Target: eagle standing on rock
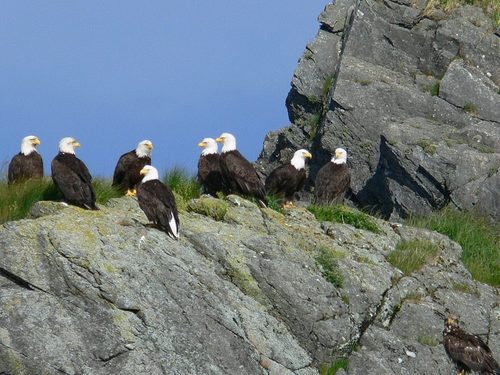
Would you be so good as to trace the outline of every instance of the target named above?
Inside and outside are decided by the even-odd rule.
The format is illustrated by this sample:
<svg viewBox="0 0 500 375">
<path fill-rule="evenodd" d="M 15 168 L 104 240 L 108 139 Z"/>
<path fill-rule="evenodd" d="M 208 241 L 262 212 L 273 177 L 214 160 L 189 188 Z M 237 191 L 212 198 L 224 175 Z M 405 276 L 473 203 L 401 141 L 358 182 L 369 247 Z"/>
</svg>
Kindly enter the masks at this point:
<svg viewBox="0 0 500 375">
<path fill-rule="evenodd" d="M 254 166 L 246 159 L 242 155 L 236 148 L 236 139 L 231 133 L 224 133 L 215 140 L 223 144 L 221 156 L 221 170 L 224 181 L 230 193 L 238 194 L 246 196 L 250 196 L 258 199 L 265 203 L 266 202 L 264 186 Z"/>
<path fill-rule="evenodd" d="M 148 140 L 144 140 L 137 145 L 136 149 L 121 155 L 114 170 L 113 181 L 112 185 L 118 187 L 123 191 L 127 191 L 126 196 L 136 196 L 136 185 L 139 184 L 142 178 L 140 172 L 143 167 L 151 164 L 151 154 L 153 147 L 153 143 Z"/>
<path fill-rule="evenodd" d="M 75 154 L 75 148 L 80 147 L 80 143 L 75 139 L 71 137 L 66 137 L 61 140 L 59 144 L 59 153 L 53 160 L 51 166 L 53 182 L 63 194 L 65 200 L 72 204 L 92 210 L 100 210 L 96 205 L 96 195 L 92 183 L 92 177 L 87 167 Z"/>
<path fill-rule="evenodd" d="M 347 160 L 347 151 L 342 148 L 336 148 L 334 157 L 318 171 L 315 182 L 315 187 L 316 203 L 326 205 L 330 204 L 341 203 L 344 196 L 350 185 L 350 174 L 346 164 Z"/>
<path fill-rule="evenodd" d="M 500 367 L 494 358 L 490 349 L 482 340 L 479 336 L 466 333 L 458 324 L 458 318 L 450 314 L 445 322 L 445 328 L 443 332 L 443 344 L 448 355 L 456 364 L 459 369 L 459 375 L 472 371 L 476 371 L 483 374 L 500 374 Z"/>
<path fill-rule="evenodd" d="M 301 190 L 304 185 L 306 179 L 305 164 L 305 158 L 313 158 L 310 152 L 304 149 L 301 149 L 295 152 L 290 162 L 274 169 L 267 178 L 265 182 L 266 193 L 275 195 L 280 199 L 284 199 L 284 208 L 293 207 L 294 196 L 297 191 Z"/>
<path fill-rule="evenodd" d="M 218 192 L 225 192 L 220 164 L 220 156 L 218 153 L 218 146 L 216 141 L 212 138 L 205 138 L 197 145 L 203 148 L 198 163 L 198 173 L 197 175 L 198 181 L 202 187 L 203 193 L 216 197 Z"/>
<path fill-rule="evenodd" d="M 33 178 L 43 178 L 43 162 L 42 158 L 35 148 L 41 143 L 38 137 L 32 135 L 23 138 L 21 145 L 21 151 L 12 158 L 8 167 L 8 183 L 21 182 Z"/>
</svg>

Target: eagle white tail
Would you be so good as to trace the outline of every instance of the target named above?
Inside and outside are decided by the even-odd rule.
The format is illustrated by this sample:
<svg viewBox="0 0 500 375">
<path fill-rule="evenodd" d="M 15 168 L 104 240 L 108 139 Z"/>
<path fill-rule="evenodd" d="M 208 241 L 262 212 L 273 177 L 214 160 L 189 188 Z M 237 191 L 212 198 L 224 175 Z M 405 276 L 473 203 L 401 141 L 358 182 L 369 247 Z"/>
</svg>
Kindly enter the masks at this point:
<svg viewBox="0 0 500 375">
<path fill-rule="evenodd" d="M 172 215 L 171 219 L 169 221 L 169 226 L 176 240 L 177 239 L 179 238 L 179 232 L 177 224 L 174 216 Z"/>
</svg>

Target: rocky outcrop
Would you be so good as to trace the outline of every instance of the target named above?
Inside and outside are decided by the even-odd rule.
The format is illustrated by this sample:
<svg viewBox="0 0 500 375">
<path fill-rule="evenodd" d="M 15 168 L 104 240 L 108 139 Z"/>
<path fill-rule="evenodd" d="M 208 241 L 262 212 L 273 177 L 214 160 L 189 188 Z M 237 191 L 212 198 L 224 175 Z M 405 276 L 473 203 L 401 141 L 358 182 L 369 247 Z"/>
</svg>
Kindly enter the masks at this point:
<svg viewBox="0 0 500 375">
<path fill-rule="evenodd" d="M 375 219 L 381 233 L 358 230 L 349 225 L 317 222 L 309 211 L 300 208 L 286 211 L 285 215 L 257 206 L 236 196 L 229 196 L 227 200 L 207 199 L 189 203 L 191 212 L 181 211 L 181 240 L 175 241 L 156 229 L 145 226 L 147 221 L 134 198 L 114 199 L 99 211 L 89 211 L 52 202 L 36 203 L 30 219 L 6 223 L 0 227 L 0 373 L 14 375 L 47 374 L 123 375 L 142 374 L 318 374 L 321 366 L 341 357 L 349 358 L 347 374 L 450 374 L 453 368 L 440 343 L 444 315 L 447 309 L 461 316 L 467 330 L 484 335 L 494 353 L 500 353 L 500 314 L 498 290 L 474 281 L 459 260 L 461 247 L 438 233 L 404 227 L 393 227 L 387 222 Z M 431 262 L 419 271 L 406 276 L 386 260 L 400 240 L 423 239 L 439 245 L 439 252 Z M 193 212 L 208 212 L 212 217 Z"/>
<path fill-rule="evenodd" d="M 496 220 L 500 220 L 500 58 L 500 37 L 491 19 L 478 8 L 467 5 L 447 14 L 437 10 L 431 11 L 428 1 L 391 0 L 378 1 L 340 0 L 327 6 L 319 18 L 320 29 L 315 40 L 307 46 L 294 75 L 287 101 L 289 116 L 292 125 L 267 135 L 259 161 L 262 171 L 266 173 L 289 158 L 294 149 L 305 147 L 311 149 L 313 156 L 310 168 L 309 193 L 313 188 L 314 178 L 319 168 L 330 159 L 335 148 L 341 146 L 348 149 L 352 180 L 352 200 L 361 206 L 377 211 L 386 218 L 404 218 L 412 214 L 424 214 L 449 204 L 461 209 L 476 209 Z"/>
</svg>

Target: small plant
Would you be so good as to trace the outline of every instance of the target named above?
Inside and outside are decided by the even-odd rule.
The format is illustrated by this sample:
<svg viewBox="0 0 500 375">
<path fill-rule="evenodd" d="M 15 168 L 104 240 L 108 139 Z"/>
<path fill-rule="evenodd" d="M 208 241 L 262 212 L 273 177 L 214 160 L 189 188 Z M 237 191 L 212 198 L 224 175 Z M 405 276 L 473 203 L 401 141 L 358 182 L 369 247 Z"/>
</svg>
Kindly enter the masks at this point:
<svg viewBox="0 0 500 375">
<path fill-rule="evenodd" d="M 463 250 L 461 259 L 469 271 L 476 280 L 489 284 L 496 287 L 500 286 L 500 265 L 498 256 L 500 247 L 499 225 L 470 212 L 459 212 L 448 208 L 446 208 L 423 217 L 417 217 L 409 219 L 409 225 L 431 229 L 448 236 L 451 239 L 459 243 Z"/>
<path fill-rule="evenodd" d="M 404 240 L 398 243 L 394 251 L 389 254 L 388 261 L 394 266 L 402 271 L 406 276 L 420 269 L 433 258 L 435 257 L 439 250 L 439 247 L 434 243 L 427 240 L 419 239 L 413 240 Z"/>
<path fill-rule="evenodd" d="M 322 92 L 323 101 L 325 101 L 335 81 L 335 77 L 332 75 L 330 75 L 326 77 L 326 78 L 323 85 Z"/>
<path fill-rule="evenodd" d="M 320 112 L 316 112 L 310 119 L 310 124 L 311 129 L 310 131 L 309 138 L 312 142 L 316 137 L 317 133 L 320 127 L 322 118 L 322 113 Z"/>
<path fill-rule="evenodd" d="M 267 203 L 267 207 L 273 210 L 283 214 L 284 212 L 282 204 L 282 200 L 277 197 L 273 195 L 267 195 L 266 197 Z"/>
<path fill-rule="evenodd" d="M 217 221 L 221 221 L 223 220 L 228 208 L 227 202 L 219 199 L 211 198 L 201 198 L 192 200 L 187 203 L 187 211 L 191 212 L 195 212 L 202 215 L 210 217 Z"/>
<path fill-rule="evenodd" d="M 418 140 L 417 145 L 420 146 L 424 151 L 424 152 L 431 155 L 435 154 L 435 153 L 437 149 L 437 145 L 432 143 L 429 140 L 423 139 L 419 141 Z"/>
<path fill-rule="evenodd" d="M 492 20 L 496 27 L 500 27 L 500 3 L 496 0 L 429 0 L 423 14 L 430 17 L 434 13 L 436 9 L 441 9 L 446 12 L 449 12 L 462 5 L 467 4 L 477 6 L 482 8 L 485 14 L 489 16 Z"/>
<path fill-rule="evenodd" d="M 431 96 L 437 96 L 439 95 L 440 87 L 440 82 L 436 82 L 435 84 L 431 86 L 430 91 Z"/>
<path fill-rule="evenodd" d="M 342 369 L 346 369 L 348 366 L 348 358 L 340 358 L 336 360 L 328 367 L 327 366 L 329 365 L 325 365 L 321 366 L 320 373 L 322 375 L 333 375 L 337 374 L 338 370 Z"/>
<path fill-rule="evenodd" d="M 370 216 L 366 214 L 343 205 L 329 205 L 325 206 L 315 205 L 311 205 L 307 209 L 314 214 L 317 220 L 322 221 L 328 221 L 349 224 L 359 229 L 364 229 L 376 233 L 381 233 L 380 229 Z"/>
<path fill-rule="evenodd" d="M 96 201 L 101 204 L 107 203 L 110 199 L 120 197 L 123 195 L 116 187 L 112 186 L 112 181 L 101 178 L 97 178 L 92 182 L 96 195 Z"/>
<path fill-rule="evenodd" d="M 480 294 L 478 290 L 468 284 L 464 283 L 458 283 L 453 283 L 452 288 L 455 291 L 468 294 L 473 295 L 479 298 Z"/>
<path fill-rule="evenodd" d="M 430 346 L 434 347 L 439 345 L 439 340 L 435 336 L 425 335 L 419 335 L 417 339 L 418 342 L 423 345 Z"/>
<path fill-rule="evenodd" d="M 322 273 L 325 279 L 337 287 L 342 287 L 343 283 L 343 277 L 340 271 L 337 260 L 339 256 L 335 250 L 325 247 L 319 247 L 319 253 L 315 259 L 317 264 L 322 267 Z"/>
<path fill-rule="evenodd" d="M 463 109 L 465 112 L 474 114 L 477 113 L 477 106 L 475 104 L 471 103 L 466 103 L 463 107 Z"/>
<path fill-rule="evenodd" d="M 200 197 L 200 186 L 195 176 L 190 175 L 184 168 L 176 166 L 171 170 L 165 173 L 163 180 L 164 183 L 168 185 L 171 189 L 182 197 L 186 201 L 196 198 Z"/>
<path fill-rule="evenodd" d="M 373 83 L 373 81 L 369 80 L 365 80 L 355 79 L 355 82 L 361 85 L 362 86 L 367 86 Z"/>
</svg>

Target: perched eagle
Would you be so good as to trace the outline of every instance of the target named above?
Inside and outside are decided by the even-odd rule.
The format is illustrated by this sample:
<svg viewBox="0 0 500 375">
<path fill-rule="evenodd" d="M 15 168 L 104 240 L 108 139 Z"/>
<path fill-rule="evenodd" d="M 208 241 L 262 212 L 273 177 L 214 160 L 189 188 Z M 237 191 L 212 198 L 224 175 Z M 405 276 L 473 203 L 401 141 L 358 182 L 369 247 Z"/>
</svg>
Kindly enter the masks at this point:
<svg viewBox="0 0 500 375">
<path fill-rule="evenodd" d="M 464 372 L 475 371 L 487 374 L 500 374 L 500 367 L 493 357 L 492 353 L 488 346 L 483 342 L 481 338 L 476 335 L 469 334 L 459 327 L 457 317 L 450 314 L 445 322 L 445 327 L 443 333 L 443 344 L 448 355 L 457 365 L 459 369 L 459 375 Z"/>
<path fill-rule="evenodd" d="M 350 174 L 346 164 L 347 158 L 347 152 L 342 148 L 337 148 L 335 151 L 335 156 L 318 171 L 315 182 L 316 203 L 321 204 L 332 204 L 341 202 L 350 184 Z"/>
<path fill-rule="evenodd" d="M 31 135 L 23 138 L 21 145 L 21 151 L 12 158 L 8 167 L 8 183 L 10 184 L 15 182 L 19 182 L 34 178 L 43 178 L 43 161 L 41 156 L 36 150 L 36 146 L 41 143 L 38 137 Z"/>
<path fill-rule="evenodd" d="M 306 179 L 305 164 L 305 158 L 312 158 L 311 153 L 304 149 L 300 149 L 294 153 L 290 163 L 280 166 L 273 170 L 267 178 L 265 182 L 266 193 L 274 195 L 280 199 L 285 199 L 284 207 L 292 207 L 295 193 L 303 188 Z"/>
<path fill-rule="evenodd" d="M 264 202 L 266 201 L 265 196 L 265 191 L 264 186 L 253 165 L 247 159 L 246 160 L 236 148 L 236 139 L 232 134 L 224 133 L 215 140 L 223 144 L 222 151 L 220 158 L 220 162 L 223 179 L 230 193 L 234 193 L 257 198 Z"/>
<path fill-rule="evenodd" d="M 197 174 L 198 182 L 201 184 L 203 193 L 208 194 L 215 197 L 218 192 L 225 192 L 221 171 L 220 162 L 220 157 L 218 153 L 218 146 L 216 141 L 212 138 L 204 138 L 198 145 L 199 147 L 203 147 L 198 163 L 198 176 Z"/>
<path fill-rule="evenodd" d="M 144 166 L 139 173 L 144 176 L 141 183 L 137 187 L 137 197 L 139 205 L 146 215 L 149 221 L 158 226 L 174 239 L 179 239 L 179 220 L 175 197 L 171 189 L 160 181 L 157 169 L 149 165 Z"/>
<path fill-rule="evenodd" d="M 88 209 L 97 210 L 95 192 L 92 185 L 92 177 L 87 167 L 81 160 L 76 157 L 74 148 L 80 146 L 78 141 L 71 137 L 62 138 L 59 144 L 59 153 L 53 160 L 51 165 L 52 177 L 54 183 L 62 193 L 65 200 L 72 204 L 80 206 Z"/>
<path fill-rule="evenodd" d="M 151 165 L 151 152 L 153 148 L 153 143 L 147 139 L 138 144 L 136 149 L 121 155 L 116 165 L 114 172 L 112 185 L 117 187 L 124 192 L 127 191 L 126 195 L 131 196 L 136 196 L 136 185 L 140 183 L 142 177 L 140 174 L 141 169 L 146 165 Z"/>
</svg>

